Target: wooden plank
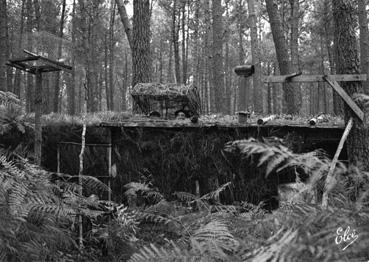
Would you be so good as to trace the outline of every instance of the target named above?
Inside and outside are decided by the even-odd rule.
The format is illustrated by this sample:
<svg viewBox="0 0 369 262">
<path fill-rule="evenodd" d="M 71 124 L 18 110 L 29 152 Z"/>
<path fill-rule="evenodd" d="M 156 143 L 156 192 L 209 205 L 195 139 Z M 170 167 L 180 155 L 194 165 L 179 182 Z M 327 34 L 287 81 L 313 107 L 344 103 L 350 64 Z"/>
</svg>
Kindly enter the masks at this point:
<svg viewBox="0 0 369 262">
<path fill-rule="evenodd" d="M 329 75 L 327 76 L 334 80 L 339 82 L 354 81 L 366 81 L 367 79 L 367 75 L 365 74 L 344 74 L 340 75 Z M 300 75 L 292 78 L 289 82 L 324 82 L 324 75 Z M 264 76 L 262 77 L 262 81 L 266 83 L 281 83 L 286 82 L 286 76 L 282 75 L 278 76 Z M 287 75 L 287 79 L 288 77 L 290 75 Z"/>
<path fill-rule="evenodd" d="M 328 194 L 331 188 L 329 188 L 328 185 L 331 187 L 330 183 L 333 183 L 334 176 L 334 172 L 338 159 L 339 156 L 343 148 L 345 142 L 353 126 L 353 119 L 352 116 L 349 120 L 344 132 L 342 136 L 335 154 L 333 159 L 331 163 L 329 171 L 327 175 L 325 188 L 322 199 L 322 208 L 326 209 L 328 206 Z"/>
<path fill-rule="evenodd" d="M 51 60 L 51 59 L 41 56 L 39 56 L 36 54 L 26 50 L 23 50 L 25 53 L 34 57 L 39 57 L 39 60 L 41 60 L 57 68 L 68 72 L 73 70 L 73 67 L 70 66 L 60 62 Z"/>
<path fill-rule="evenodd" d="M 13 63 L 22 62 L 34 61 L 39 59 L 39 56 L 29 56 L 31 57 L 16 58 L 8 60 Z"/>
<path fill-rule="evenodd" d="M 339 85 L 337 81 L 333 79 L 329 76 L 325 76 L 324 78 L 341 97 L 353 111 L 358 117 L 362 122 L 364 119 L 364 113 L 340 85 Z"/>
<path fill-rule="evenodd" d="M 35 74 L 35 72 L 28 68 L 24 67 L 21 66 L 21 65 L 13 63 L 9 63 L 9 62 L 5 64 L 8 66 L 13 67 L 20 70 L 30 73 Z"/>
</svg>

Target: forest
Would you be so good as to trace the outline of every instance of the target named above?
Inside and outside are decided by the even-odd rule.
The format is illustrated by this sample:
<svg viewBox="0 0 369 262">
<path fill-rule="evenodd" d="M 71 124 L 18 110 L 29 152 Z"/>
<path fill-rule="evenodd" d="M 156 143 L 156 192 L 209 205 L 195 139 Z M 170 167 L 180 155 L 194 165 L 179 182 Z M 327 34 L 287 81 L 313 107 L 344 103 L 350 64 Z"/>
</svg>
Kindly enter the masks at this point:
<svg viewBox="0 0 369 262">
<path fill-rule="evenodd" d="M 28 0 L 1 0 L 0 7 L 0 261 L 255 261 L 369 261 L 369 132 L 367 115 L 369 108 L 369 61 L 368 2 L 363 0 Z"/>
</svg>

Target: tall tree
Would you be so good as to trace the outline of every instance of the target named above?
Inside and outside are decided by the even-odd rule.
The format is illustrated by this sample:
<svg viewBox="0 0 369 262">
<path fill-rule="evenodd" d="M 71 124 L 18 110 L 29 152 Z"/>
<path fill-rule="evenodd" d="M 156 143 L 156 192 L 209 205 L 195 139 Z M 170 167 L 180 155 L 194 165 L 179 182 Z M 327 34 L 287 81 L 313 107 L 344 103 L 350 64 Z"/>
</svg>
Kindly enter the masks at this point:
<svg viewBox="0 0 369 262">
<path fill-rule="evenodd" d="M 179 45 L 179 32 L 180 24 L 177 18 L 177 6 L 178 8 L 177 1 L 179 0 L 173 0 L 172 19 L 172 39 L 174 54 L 174 58 L 175 74 L 176 82 L 179 83 L 181 82 L 180 73 L 180 64 Z"/>
<path fill-rule="evenodd" d="M 0 7 L 0 91 L 7 91 L 7 71 L 6 62 L 9 57 L 8 58 L 9 54 L 8 23 L 7 6 L 7 1 L 5 0 L 1 0 Z"/>
<path fill-rule="evenodd" d="M 367 74 L 369 77 L 369 42 L 368 23 L 366 7 L 367 7 L 367 1 L 365 0 L 357 0 L 358 6 L 358 14 L 360 30 L 360 67 L 361 71 L 363 74 Z M 364 86 L 364 90 L 366 94 L 369 94 L 369 81 L 363 82 Z"/>
<path fill-rule="evenodd" d="M 116 0 L 120 17 L 126 32 L 127 38 L 129 42 L 131 50 L 132 56 L 132 87 L 138 83 L 143 82 L 150 82 L 151 78 L 151 56 L 150 45 L 151 33 L 150 28 L 151 6 L 149 0 L 133 0 L 133 8 L 134 12 L 133 19 L 133 24 L 130 23 L 123 0 Z"/>
<path fill-rule="evenodd" d="M 150 26 L 150 0 L 134 0 L 133 4 L 134 10 L 133 22 L 132 47 L 132 68 L 133 73 L 132 86 L 133 86 L 140 82 L 150 82 L 151 78 L 151 64 L 150 41 L 151 37 Z"/>
<path fill-rule="evenodd" d="M 18 40 L 16 44 L 18 51 L 18 53 L 21 49 L 23 40 L 24 30 L 24 22 L 25 4 L 26 0 L 22 0 L 21 6 L 20 21 L 19 33 Z M 19 70 L 17 69 L 15 74 L 14 81 L 14 87 L 13 92 L 18 96 L 20 96 L 21 92 L 21 79 L 22 75 L 21 70 Z"/>
<path fill-rule="evenodd" d="M 287 41 L 285 37 L 282 23 L 277 4 L 276 4 L 275 0 L 266 0 L 266 6 L 268 14 L 272 32 L 279 68 L 279 70 L 282 75 L 286 75 L 292 73 L 292 67 L 291 62 L 289 58 Z M 283 88 L 284 94 L 284 98 L 286 105 L 286 113 L 291 114 L 296 114 L 297 110 L 295 103 L 294 92 L 293 85 L 284 83 Z"/>
<path fill-rule="evenodd" d="M 248 0 L 248 6 L 250 23 L 251 37 L 252 64 L 255 66 L 255 72 L 253 76 L 253 89 L 254 111 L 257 113 L 263 113 L 263 102 L 262 95 L 263 97 L 262 91 L 263 85 L 261 81 L 261 67 L 260 58 L 259 43 L 257 23 L 255 7 L 255 0 Z"/>
<path fill-rule="evenodd" d="M 223 23 L 222 14 L 223 12 L 222 7 L 221 0 L 212 0 L 212 14 L 213 22 L 212 26 L 213 32 L 212 60 L 212 67 L 213 75 L 212 79 L 214 91 L 215 101 L 215 110 L 218 112 L 223 112 L 224 108 L 223 107 L 225 100 L 223 93 L 224 80 L 223 57 Z"/>
<path fill-rule="evenodd" d="M 245 54 L 243 40 L 243 34 L 244 26 L 243 28 L 244 14 L 244 4 L 243 0 L 238 0 L 237 5 L 237 18 L 238 40 L 238 55 L 239 63 L 240 65 L 244 63 L 245 63 Z M 246 78 L 242 77 L 239 78 L 238 87 L 238 97 L 237 95 L 238 101 L 238 110 L 240 111 L 247 110 L 248 105 L 247 100 L 247 91 L 248 87 Z"/>
<path fill-rule="evenodd" d="M 334 0 L 332 2 L 333 14 L 335 26 L 334 34 L 337 41 L 335 44 L 336 56 L 336 65 L 338 74 L 359 74 L 359 64 L 357 44 L 356 33 L 357 24 L 356 7 L 354 2 L 349 0 Z M 363 122 L 345 105 L 345 122 L 347 123 L 349 118 L 354 117 L 354 124 L 347 141 L 347 147 L 349 163 L 360 167 L 369 172 L 369 130 Z M 351 97 L 354 93 L 363 93 L 363 85 L 359 82 L 345 82 L 341 85 Z"/>
<path fill-rule="evenodd" d="M 60 59 L 62 54 L 62 39 L 64 35 L 64 29 L 66 9 L 66 0 L 63 0 L 62 5 L 60 23 L 59 30 L 59 34 L 60 40 L 58 44 L 58 59 Z M 54 89 L 53 111 L 54 112 L 58 112 L 59 106 L 60 86 L 60 77 L 61 73 L 56 71 L 56 75 Z"/>
</svg>

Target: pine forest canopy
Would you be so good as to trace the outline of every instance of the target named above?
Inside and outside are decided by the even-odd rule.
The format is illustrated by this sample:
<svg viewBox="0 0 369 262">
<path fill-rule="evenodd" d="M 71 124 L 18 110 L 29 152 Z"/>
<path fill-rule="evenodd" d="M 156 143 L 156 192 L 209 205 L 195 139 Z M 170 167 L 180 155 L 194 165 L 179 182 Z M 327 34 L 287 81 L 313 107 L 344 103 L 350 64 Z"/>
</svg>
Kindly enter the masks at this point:
<svg viewBox="0 0 369 262">
<path fill-rule="evenodd" d="M 297 84 L 263 83 L 260 76 L 288 74 L 300 71 L 304 74 L 333 74 L 337 72 L 332 4 L 330 0 L 294 1 L 268 0 L 226 0 L 220 1 L 168 0 L 146 1 L 108 0 L 91 1 L 81 0 L 8 0 L 2 2 L 0 28 L 1 32 L 0 45 L 0 90 L 12 92 L 19 96 L 26 106 L 26 112 L 34 112 L 33 100 L 35 87 L 35 77 L 5 66 L 6 60 L 20 56 L 23 49 L 48 56 L 56 60 L 65 61 L 75 69 L 73 74 L 53 73 L 43 78 L 44 94 L 43 113 L 58 112 L 73 114 L 81 112 L 83 101 L 86 96 L 88 111 L 124 111 L 132 106 L 129 89 L 136 83 L 143 82 L 193 84 L 198 87 L 204 113 L 234 114 L 238 111 L 250 110 L 263 114 L 289 113 L 304 115 L 314 115 L 321 112 L 342 115 L 343 103 L 327 84 L 321 82 Z M 363 50 L 367 41 L 367 24 L 366 13 L 355 12 L 354 28 L 361 31 L 358 42 Z M 255 65 L 255 74 L 248 79 L 237 76 L 232 69 L 246 63 Z M 359 73 L 367 73 L 369 65 L 366 50 L 359 55 L 363 65 Z M 366 81 L 363 86 L 368 90 Z"/>
</svg>

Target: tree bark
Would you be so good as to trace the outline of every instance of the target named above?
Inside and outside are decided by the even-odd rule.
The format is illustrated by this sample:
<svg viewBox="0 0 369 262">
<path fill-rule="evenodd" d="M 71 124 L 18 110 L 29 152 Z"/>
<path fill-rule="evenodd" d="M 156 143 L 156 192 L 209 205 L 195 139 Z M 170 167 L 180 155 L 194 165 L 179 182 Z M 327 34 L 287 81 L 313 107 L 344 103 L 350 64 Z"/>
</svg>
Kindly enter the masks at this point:
<svg viewBox="0 0 369 262">
<path fill-rule="evenodd" d="M 9 57 L 8 42 L 9 41 L 8 36 L 8 27 L 7 6 L 7 2 L 6 0 L 2 0 L 0 4 L 0 58 L 0 91 L 6 91 L 8 90 L 7 83 L 7 68 L 6 63 Z"/>
<path fill-rule="evenodd" d="M 75 105 L 76 101 L 75 97 L 76 89 L 76 85 L 75 64 L 75 55 L 73 51 L 71 61 L 72 66 L 74 69 L 69 77 L 70 81 L 69 80 L 69 85 L 67 85 L 67 91 L 68 109 L 68 113 L 69 115 L 73 115 L 76 113 L 76 109 Z M 76 38 L 75 40 L 76 28 L 75 22 L 76 16 L 75 18 L 76 12 L 76 4 L 75 0 L 73 0 L 72 15 L 72 30 L 71 35 L 72 41 L 72 45 L 75 46 Z"/>
<path fill-rule="evenodd" d="M 216 112 L 224 112 L 224 96 L 223 92 L 224 80 L 223 57 L 223 28 L 222 9 L 221 0 L 212 0 L 212 14 L 213 22 L 212 27 L 213 31 L 213 35 L 212 58 L 213 62 L 212 66 L 213 74 L 213 84 L 212 88 L 214 88 L 215 101 L 215 108 Z"/>
<path fill-rule="evenodd" d="M 132 43 L 132 69 L 133 73 L 132 86 L 134 86 L 138 83 L 145 83 L 151 81 L 151 62 L 150 41 L 151 37 L 150 28 L 150 0 L 134 0 L 134 9 Z"/>
<path fill-rule="evenodd" d="M 25 4 L 26 0 L 22 0 L 21 10 L 20 25 L 19 34 L 19 38 L 17 44 L 17 49 L 20 50 L 21 50 L 22 43 L 23 41 L 24 27 L 24 18 Z M 22 78 L 21 70 L 16 69 L 14 80 L 14 91 L 13 91 L 19 98 L 21 91 L 21 76 Z"/>
<path fill-rule="evenodd" d="M 256 17 L 255 4 L 254 0 L 248 0 L 248 6 L 250 23 L 251 31 L 251 43 L 252 59 L 252 63 L 255 68 L 255 72 L 253 76 L 253 91 L 254 111 L 259 114 L 263 113 L 263 98 L 262 100 L 263 94 L 262 90 L 263 88 L 263 84 L 261 81 L 261 69 L 260 58 L 259 45 L 257 27 L 257 21 Z"/>
<path fill-rule="evenodd" d="M 335 28 L 334 32 L 336 41 L 335 45 L 337 73 L 340 74 L 359 74 L 359 63 L 357 46 L 356 31 L 355 29 L 357 24 L 355 5 L 353 1 L 345 0 L 332 0 L 333 15 L 335 24 Z M 348 159 L 350 164 L 357 166 L 365 171 L 369 171 L 369 134 L 367 126 L 351 111 L 347 105 L 345 105 L 345 120 L 346 124 L 352 116 L 354 120 L 354 125 L 348 137 L 347 144 Z M 341 85 L 351 97 L 354 93 L 363 93 L 363 88 L 361 82 L 343 82 Z"/>
<path fill-rule="evenodd" d="M 274 42 L 279 69 L 281 75 L 286 75 L 292 73 L 292 66 L 289 57 L 286 38 L 284 34 L 283 27 L 277 5 L 274 0 L 266 0 L 266 5 L 270 23 Z M 291 114 L 296 114 L 297 110 L 295 103 L 293 85 L 284 83 L 283 87 L 285 104 L 286 104 L 286 113 Z"/>
<path fill-rule="evenodd" d="M 53 112 L 57 113 L 59 108 L 60 92 L 60 77 L 61 73 L 60 72 L 56 72 L 56 75 L 54 89 L 53 111 Z M 62 39 L 64 34 L 64 27 L 66 8 L 66 0 L 63 0 L 62 5 L 61 16 L 59 30 L 59 37 Z M 58 46 L 58 57 L 56 58 L 60 59 L 62 54 L 62 40 L 61 41 L 60 39 Z"/>
<path fill-rule="evenodd" d="M 34 110 L 34 80 L 32 74 L 27 73 L 26 95 L 26 111 L 29 112 L 33 112 Z M 32 33 L 33 25 L 32 4 L 32 0 L 26 0 L 26 13 L 25 15 L 27 19 L 26 22 L 26 26 L 27 40 L 26 38 L 27 44 L 27 48 L 32 51 L 32 45 L 31 38 L 30 34 Z"/>
<path fill-rule="evenodd" d="M 360 30 L 360 65 L 361 73 L 363 74 L 367 74 L 369 77 L 369 43 L 368 22 L 366 8 L 366 2 L 368 1 L 362 0 L 357 0 L 358 6 L 358 14 Z M 364 90 L 366 94 L 369 94 L 369 81 L 365 81 L 364 83 L 363 81 Z"/>
<path fill-rule="evenodd" d="M 128 17 L 125 6 L 124 1 L 125 0 L 116 0 L 116 2 L 119 14 L 120 14 L 121 20 L 124 27 L 129 44 L 131 49 L 132 49 L 133 39 L 132 29 L 132 25 Z"/>
<path fill-rule="evenodd" d="M 177 14 L 176 16 L 177 2 L 179 0 L 173 0 L 172 19 L 172 39 L 174 52 L 174 56 L 175 72 L 176 83 L 180 83 L 181 82 L 180 73 L 180 64 L 179 45 L 179 31 L 180 25 L 179 21 L 177 26 L 176 18 Z"/>
<path fill-rule="evenodd" d="M 243 2 L 244 1 L 240 0 L 238 2 L 237 14 L 238 36 L 238 52 L 239 64 L 241 65 L 245 63 L 245 54 L 243 44 L 243 30 L 242 25 L 243 17 L 242 12 L 243 6 Z M 246 95 L 247 93 L 247 89 L 249 88 L 247 85 L 248 81 L 243 77 L 239 77 L 238 82 L 238 97 L 237 95 L 238 101 L 238 109 L 239 111 L 243 111 L 248 109 L 248 99 Z"/>
<path fill-rule="evenodd" d="M 114 96 L 115 92 L 114 83 L 114 59 L 115 55 L 114 48 L 115 44 L 114 37 L 115 17 L 115 3 L 113 0 L 111 3 L 110 23 L 109 24 L 109 74 L 109 78 L 108 82 L 109 86 L 109 96 L 110 106 L 110 110 L 114 111 Z"/>
<path fill-rule="evenodd" d="M 182 12 L 182 23 L 181 27 L 182 31 L 182 83 L 185 84 L 186 84 L 187 80 L 187 70 L 186 51 L 186 28 L 185 24 L 186 18 L 186 2 L 183 3 Z"/>
</svg>

